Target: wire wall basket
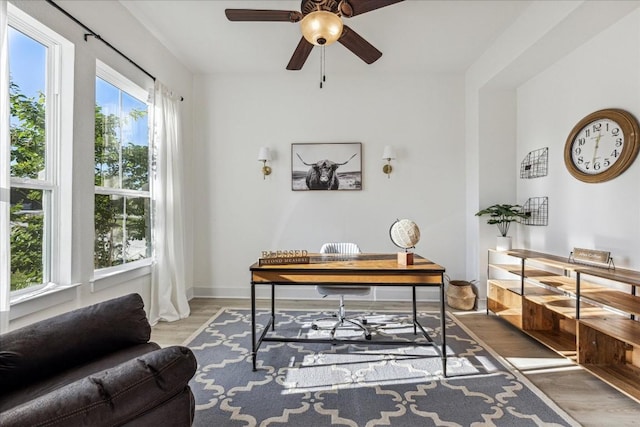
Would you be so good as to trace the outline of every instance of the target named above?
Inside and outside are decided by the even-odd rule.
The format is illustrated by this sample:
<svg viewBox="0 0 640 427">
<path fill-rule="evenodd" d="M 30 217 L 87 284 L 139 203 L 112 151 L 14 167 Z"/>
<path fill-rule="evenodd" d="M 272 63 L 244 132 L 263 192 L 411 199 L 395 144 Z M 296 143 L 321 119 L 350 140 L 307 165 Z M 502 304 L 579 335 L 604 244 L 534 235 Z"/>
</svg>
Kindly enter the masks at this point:
<svg viewBox="0 0 640 427">
<path fill-rule="evenodd" d="M 520 174 L 520 178 L 525 179 L 539 178 L 547 175 L 548 169 L 548 147 L 547 147 L 529 152 L 525 158 L 521 163 Z"/>
<path fill-rule="evenodd" d="M 522 210 L 528 215 L 521 223 L 525 225 L 540 226 L 548 226 L 548 197 L 537 197 L 529 198 L 524 204 Z"/>
</svg>

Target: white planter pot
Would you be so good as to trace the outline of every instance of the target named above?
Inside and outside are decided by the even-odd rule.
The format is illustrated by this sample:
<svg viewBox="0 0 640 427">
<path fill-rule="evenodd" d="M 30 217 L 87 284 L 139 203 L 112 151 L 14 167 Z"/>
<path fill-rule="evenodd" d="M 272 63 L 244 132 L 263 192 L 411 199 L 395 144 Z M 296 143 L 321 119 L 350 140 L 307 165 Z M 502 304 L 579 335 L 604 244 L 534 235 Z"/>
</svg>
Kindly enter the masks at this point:
<svg viewBox="0 0 640 427">
<path fill-rule="evenodd" d="M 504 237 L 502 236 L 497 236 L 496 250 L 501 251 L 507 251 L 512 249 L 512 238 L 509 236 Z"/>
</svg>

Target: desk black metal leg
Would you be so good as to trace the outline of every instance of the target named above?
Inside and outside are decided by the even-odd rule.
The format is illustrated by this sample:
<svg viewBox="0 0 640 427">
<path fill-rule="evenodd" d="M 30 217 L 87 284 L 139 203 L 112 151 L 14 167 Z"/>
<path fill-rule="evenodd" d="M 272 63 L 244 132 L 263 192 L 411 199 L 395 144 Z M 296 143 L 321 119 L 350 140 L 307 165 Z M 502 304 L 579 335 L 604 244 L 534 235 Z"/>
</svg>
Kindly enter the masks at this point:
<svg viewBox="0 0 640 427">
<path fill-rule="evenodd" d="M 271 315 L 272 331 L 276 330 L 275 329 L 275 285 L 271 283 Z"/>
<path fill-rule="evenodd" d="M 444 278 L 445 277 L 441 276 L 440 295 L 440 303 L 441 325 L 442 354 L 443 374 L 445 378 L 447 375 L 447 360 L 446 335 L 445 306 L 445 299 Z"/>
<path fill-rule="evenodd" d="M 252 355 L 251 353 L 252 361 L 252 365 L 253 371 L 256 371 L 257 344 L 256 339 L 256 309 L 255 288 L 255 284 L 251 282 L 251 311 L 252 345 Z"/>
<path fill-rule="evenodd" d="M 414 334 L 415 336 L 417 333 L 417 323 L 416 325 L 417 319 L 417 313 L 416 292 L 416 287 L 412 285 L 412 294 L 413 314 Z"/>
</svg>

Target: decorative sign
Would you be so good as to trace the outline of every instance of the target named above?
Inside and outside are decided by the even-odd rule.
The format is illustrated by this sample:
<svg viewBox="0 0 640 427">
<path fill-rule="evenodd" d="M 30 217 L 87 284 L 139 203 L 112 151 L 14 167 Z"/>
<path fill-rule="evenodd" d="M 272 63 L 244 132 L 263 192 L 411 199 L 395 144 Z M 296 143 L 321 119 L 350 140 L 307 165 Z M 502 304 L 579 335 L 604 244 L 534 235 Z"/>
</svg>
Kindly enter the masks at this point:
<svg viewBox="0 0 640 427">
<path fill-rule="evenodd" d="M 595 250 L 580 248 L 574 248 L 571 257 L 573 261 L 578 263 L 593 264 L 603 265 L 607 266 L 613 263 L 609 251 L 605 251 Z"/>
<path fill-rule="evenodd" d="M 259 265 L 273 265 L 296 264 L 307 264 L 311 261 L 307 250 L 280 250 L 276 251 L 262 251 L 261 256 L 259 259 Z"/>
</svg>

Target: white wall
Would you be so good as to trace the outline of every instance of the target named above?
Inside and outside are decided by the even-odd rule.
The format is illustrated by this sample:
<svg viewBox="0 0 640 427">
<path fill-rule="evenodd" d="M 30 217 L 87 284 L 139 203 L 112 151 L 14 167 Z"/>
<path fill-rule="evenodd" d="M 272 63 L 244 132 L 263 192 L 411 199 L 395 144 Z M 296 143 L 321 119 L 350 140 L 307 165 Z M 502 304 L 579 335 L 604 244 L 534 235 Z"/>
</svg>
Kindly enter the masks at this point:
<svg viewBox="0 0 640 427">
<path fill-rule="evenodd" d="M 67 237 L 72 243 L 73 261 L 71 283 L 80 283 L 77 288 L 49 297 L 38 298 L 35 302 L 24 303 L 11 308 L 11 317 L 19 316 L 8 325 L 11 329 L 76 308 L 132 292 L 139 292 L 147 303 L 150 295 L 150 275 L 124 274 L 118 279 L 110 279 L 111 286 L 92 291 L 91 281 L 93 274 L 93 197 L 94 167 L 93 156 L 96 59 L 99 59 L 141 86 L 147 88 L 153 88 L 152 80 L 114 52 L 103 43 L 93 38 L 84 41 L 85 30 L 44 1 L 29 1 L 13 0 L 13 4 L 72 42 L 75 46 L 75 75 L 73 147 L 73 234 Z M 191 100 L 192 74 L 182 65 L 116 1 L 55 1 L 63 8 L 128 56 L 161 81 L 186 98 L 181 107 L 186 125 L 184 131 L 185 150 L 187 159 L 191 156 Z M 193 233 L 192 221 L 188 220 L 188 240 Z M 192 268 L 188 266 L 190 284 Z M 193 204 L 188 193 L 186 202 Z M 67 167 L 72 162 L 64 162 Z M 40 311 L 28 314 L 35 309 Z M 193 257 L 188 253 L 189 261 Z"/>
<path fill-rule="evenodd" d="M 415 251 L 445 266 L 453 279 L 485 279 L 486 248 L 494 246 L 495 229 L 472 215 L 486 204 L 544 195 L 550 196 L 550 226 L 535 228 L 517 226 L 512 233 L 519 244 L 563 255 L 576 245 L 612 250 L 618 264 L 638 268 L 640 194 L 635 189 L 640 167 L 637 162 L 625 174 L 608 184 L 583 184 L 570 177 L 563 166 L 561 153 L 567 134 L 578 119 L 595 109 L 617 106 L 640 116 L 640 46 L 638 1 L 534 2 L 525 12 L 464 75 L 385 74 L 331 75 L 324 89 L 319 90 L 316 73 L 290 73 L 193 76 L 116 1 L 62 1 L 58 3 L 184 97 L 186 171 L 189 188 L 185 190 L 186 204 L 192 214 L 187 223 L 189 293 L 199 296 L 249 296 L 249 266 L 264 249 L 317 249 L 325 240 L 355 240 L 368 252 L 388 252 L 397 250 L 388 240 L 388 227 L 397 217 L 413 218 L 421 227 L 422 239 Z M 76 44 L 76 95 L 74 141 L 74 253 L 73 280 L 82 284 L 73 299 L 19 320 L 22 324 L 133 290 L 148 298 L 149 276 L 128 279 L 104 291 L 91 293 L 93 213 L 86 201 L 93 199 L 92 131 L 93 86 L 96 57 L 143 85 L 147 79 L 97 40 L 83 41 L 84 31 L 44 1 L 13 1 L 14 3 Z M 290 144 L 296 142 L 362 142 L 364 190 L 355 192 L 291 192 L 290 187 Z M 550 146 L 549 177 L 525 182 L 517 178 L 518 164 L 529 150 Z M 263 181 L 256 152 L 263 144 L 274 150 L 273 174 Z M 394 145 L 398 154 L 390 180 L 381 171 L 383 145 Z M 289 297 L 315 297 L 313 291 L 289 290 Z M 387 289 L 374 294 L 376 298 L 403 298 Z M 607 66 L 607 61 L 624 61 L 624 66 Z M 597 51 L 599 61 L 587 61 Z M 584 208 L 585 199 L 596 207 Z"/>
<path fill-rule="evenodd" d="M 594 111 L 606 108 L 623 108 L 640 120 L 640 10 L 636 10 L 581 46 L 523 85 L 518 90 L 518 158 L 524 158 L 527 152 L 549 146 L 549 175 L 544 178 L 518 181 L 518 200 L 524 200 L 528 197 L 549 196 L 549 227 L 521 227 L 520 242 L 523 246 L 567 256 L 574 247 L 580 247 L 611 251 L 617 266 L 640 267 L 640 159 L 622 175 L 608 182 L 596 184 L 583 183 L 572 177 L 565 167 L 563 158 L 566 139 L 574 125 L 583 117 Z"/>
<path fill-rule="evenodd" d="M 496 227 L 472 216 L 479 209 L 495 203 L 524 203 L 528 197 L 549 196 L 550 227 L 513 226 L 510 233 L 515 239 L 515 246 L 567 256 L 571 248 L 580 245 L 602 249 L 609 245 L 622 265 L 638 265 L 629 260 L 637 245 L 637 202 L 623 202 L 625 210 L 616 212 L 618 224 L 615 229 L 591 224 L 602 223 L 608 218 L 604 205 L 610 203 L 622 208 L 619 199 L 628 196 L 619 192 L 623 186 L 626 194 L 632 190 L 623 183 L 633 179 L 631 170 L 615 185 L 616 191 L 597 190 L 599 197 L 585 184 L 581 186 L 570 180 L 568 172 L 564 170 L 562 149 L 569 131 L 580 118 L 592 111 L 614 105 L 625 107 L 640 117 L 638 105 L 638 10 L 640 2 L 618 1 L 541 1 L 532 3 L 524 12 L 473 65 L 465 75 L 467 176 L 466 194 L 468 274 L 477 273 L 481 283 L 486 283 L 487 248 L 495 248 Z M 528 152 L 546 146 L 550 147 L 549 177 L 534 180 L 519 180 L 519 165 Z M 598 208 L 589 212 L 589 220 L 575 219 L 585 212 L 575 199 L 571 204 L 562 200 L 572 200 L 576 187 L 589 188 L 581 194 L 597 201 Z M 606 64 L 606 56 L 625 62 L 625 70 Z M 486 297 L 486 288 L 480 285 L 481 297 Z M 505 146 L 510 138 L 515 146 Z"/>
<path fill-rule="evenodd" d="M 422 238 L 415 252 L 444 266 L 452 277 L 464 279 L 465 264 L 464 241 L 464 89 L 462 76 L 409 74 L 385 75 L 366 74 L 352 75 L 329 74 L 325 88 L 319 89 L 316 74 L 285 72 L 276 74 L 216 75 L 196 77 L 194 91 L 197 95 L 195 110 L 197 155 L 195 164 L 197 201 L 195 207 L 195 294 L 204 296 L 249 297 L 249 265 L 256 261 L 262 250 L 297 249 L 318 251 L 324 241 L 356 241 L 365 252 L 396 252 L 388 236 L 389 225 L 397 218 L 412 218 L 421 228 Z M 305 192 L 291 190 L 291 142 L 362 142 L 363 191 Z M 256 154 L 263 144 L 275 152 L 272 175 L 263 180 Z M 382 153 L 384 145 L 392 145 L 398 152 L 391 178 L 382 173 Z M 317 297 L 314 291 L 287 289 L 281 296 Z M 378 289 L 374 297 L 399 299 L 404 296 L 387 289 Z"/>
</svg>

